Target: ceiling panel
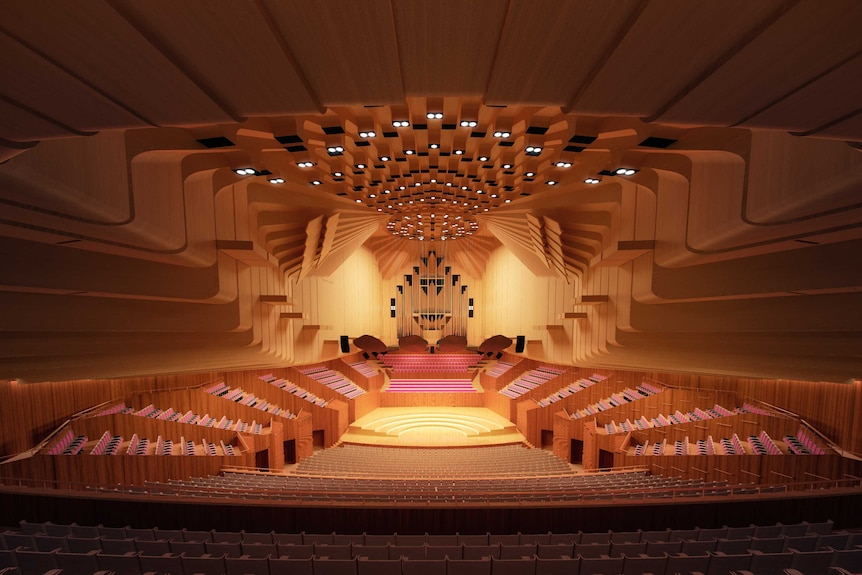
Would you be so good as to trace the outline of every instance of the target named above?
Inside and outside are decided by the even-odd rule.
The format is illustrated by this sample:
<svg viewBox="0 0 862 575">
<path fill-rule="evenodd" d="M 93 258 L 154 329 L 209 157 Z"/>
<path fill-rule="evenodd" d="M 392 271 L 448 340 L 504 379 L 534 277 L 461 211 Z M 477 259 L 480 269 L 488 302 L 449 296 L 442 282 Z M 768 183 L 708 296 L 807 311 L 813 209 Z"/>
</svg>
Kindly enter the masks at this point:
<svg viewBox="0 0 862 575">
<path fill-rule="evenodd" d="M 712 65 L 728 48 L 737 42 L 780 4 L 779 0 L 752 2 L 745 0 L 726 1 L 722 0 L 683 3 L 673 0 L 654 1 L 647 6 L 578 100 L 572 103 L 572 109 L 580 113 L 649 116 Z"/>
<path fill-rule="evenodd" d="M 6 35 L 0 35 L 0 77 L 7 79 L 0 86 L 0 94 L 15 102 L 25 103 L 28 108 L 63 125 L 84 133 L 106 128 L 145 126 L 141 120 L 92 89 L 72 76 Z"/>
<path fill-rule="evenodd" d="M 862 49 L 862 35 L 858 32 L 862 24 L 862 3 L 852 0 L 837 0 L 832 2 L 803 2 L 797 4 L 744 48 L 732 57 L 712 75 L 676 102 L 670 102 L 669 109 L 653 119 L 665 123 L 696 123 L 702 125 L 732 125 L 740 122 L 798 89 L 817 76 Z M 784 118 L 781 128 L 795 130 L 801 127 L 796 117 Z"/>
<path fill-rule="evenodd" d="M 581 0 L 565 3 L 567 10 L 560 10 L 560 3 L 552 0 L 512 0 L 486 96 L 486 102 L 491 105 L 522 103 L 568 106 L 583 83 L 588 81 L 594 67 L 601 64 L 605 53 L 614 41 L 617 34 L 626 24 L 627 18 L 638 5 L 637 0 L 625 0 L 614 3 L 615 10 L 609 10 L 607 3 L 601 0 Z"/>
<path fill-rule="evenodd" d="M 5 2 L 0 5 L 0 26 L 12 30 L 14 35 L 29 45 L 36 46 L 40 53 L 121 104 L 143 121 L 161 125 L 189 125 L 213 122 L 230 122 L 232 118 L 217 106 L 208 96 L 133 28 L 124 18 L 105 3 L 88 3 L 86 11 L 71 3 L 36 2 Z M 111 112 L 104 105 L 87 108 L 98 117 Z M 101 127 L 110 127 L 107 116 Z M 60 85 L 53 85 L 52 90 L 58 90 Z M 78 109 L 78 113 L 85 113 L 85 109 Z M 61 101 L 65 98 L 52 98 Z"/>
<path fill-rule="evenodd" d="M 384 0 L 373 0 L 362 2 L 344 2 L 329 0 L 308 3 L 261 0 L 297 61 L 300 70 L 308 80 L 315 95 L 323 106 L 357 103 L 373 104 L 403 103 L 404 94 L 390 3 Z"/>
<path fill-rule="evenodd" d="M 319 107 L 295 69 L 293 63 L 268 25 L 265 14 L 250 0 L 198 0 L 179 3 L 172 0 L 155 0 L 144 3 L 126 2 L 122 4 L 124 12 L 131 15 L 137 27 L 173 56 L 174 61 L 193 78 L 209 88 L 238 116 L 252 116 L 317 112 Z"/>
<path fill-rule="evenodd" d="M 824 128 L 816 133 L 816 137 L 826 137 L 840 139 L 852 140 L 858 142 L 862 142 L 862 109 L 855 114 L 848 118 L 830 126 Z"/>
<path fill-rule="evenodd" d="M 477 0 L 469 2 L 458 0 L 394 0 L 393 9 L 402 71 L 407 94 L 433 95 L 474 94 L 484 93 L 491 70 L 507 8 L 507 0 Z"/>
<path fill-rule="evenodd" d="M 788 117 L 794 118 L 798 131 L 813 131 L 849 114 L 859 111 L 862 100 L 862 54 L 830 73 L 825 75 L 745 122 L 745 126 L 763 128 L 782 127 Z"/>
</svg>

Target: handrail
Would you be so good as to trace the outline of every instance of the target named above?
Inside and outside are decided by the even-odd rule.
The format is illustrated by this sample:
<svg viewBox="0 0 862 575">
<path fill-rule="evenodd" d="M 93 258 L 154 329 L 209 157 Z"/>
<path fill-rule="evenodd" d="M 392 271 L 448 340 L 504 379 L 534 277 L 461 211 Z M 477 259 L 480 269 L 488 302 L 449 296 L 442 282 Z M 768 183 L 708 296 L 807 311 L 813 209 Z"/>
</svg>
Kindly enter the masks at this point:
<svg viewBox="0 0 862 575">
<path fill-rule="evenodd" d="M 412 481 L 419 480 L 451 480 L 508 479 L 506 480 L 555 478 L 564 477 L 586 477 L 607 476 L 617 474 L 649 471 L 648 466 L 626 466 L 622 467 L 604 468 L 573 474 L 567 471 L 555 474 L 521 474 L 517 473 L 505 474 L 484 475 L 480 473 L 462 476 L 447 474 L 436 475 L 429 473 L 422 475 L 385 475 L 369 473 L 339 473 L 336 478 L 343 479 L 368 479 Z M 290 477 L 321 479 L 330 479 L 334 476 L 314 473 L 299 473 L 293 472 L 285 473 L 282 469 L 264 468 L 249 466 L 231 466 L 222 466 L 221 472 L 257 474 L 266 474 Z"/>
<path fill-rule="evenodd" d="M 112 496 L 120 495 L 166 497 L 204 497 L 212 499 L 260 499 L 265 496 L 295 502 L 309 501 L 319 504 L 323 500 L 335 503 L 357 504 L 382 503 L 416 503 L 415 499 L 426 499 L 420 503 L 439 503 L 450 504 L 455 501 L 490 504 L 532 503 L 557 503 L 561 500 L 582 502 L 614 500 L 651 499 L 673 500 L 697 498 L 726 497 L 758 498 L 767 495 L 815 491 L 820 495 L 826 489 L 862 489 L 862 481 L 845 479 L 821 481 L 807 481 L 769 485 L 742 484 L 732 485 L 707 484 L 699 486 L 617 490 L 598 489 L 511 491 L 458 491 L 416 490 L 393 495 L 391 491 L 360 491 L 335 493 L 324 490 L 296 490 L 257 488 L 243 488 L 239 486 L 219 487 L 196 485 L 177 485 L 166 483 L 153 483 L 142 486 L 112 485 L 20 478 L 2 478 L 0 482 L 0 491 L 15 489 L 40 489 L 49 491 L 80 492 L 90 497 L 95 495 Z"/>
</svg>

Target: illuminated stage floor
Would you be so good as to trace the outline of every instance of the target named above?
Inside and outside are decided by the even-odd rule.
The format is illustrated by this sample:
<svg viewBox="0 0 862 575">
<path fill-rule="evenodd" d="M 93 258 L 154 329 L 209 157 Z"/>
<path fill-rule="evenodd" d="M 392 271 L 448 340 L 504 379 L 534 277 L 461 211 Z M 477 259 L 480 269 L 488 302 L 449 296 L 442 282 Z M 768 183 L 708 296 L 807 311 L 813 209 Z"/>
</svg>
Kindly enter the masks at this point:
<svg viewBox="0 0 862 575">
<path fill-rule="evenodd" d="M 358 444 L 421 447 L 477 446 L 519 443 L 526 440 L 513 423 L 487 408 L 467 407 L 385 407 L 376 409 L 355 421 L 341 438 L 341 442 Z"/>
</svg>

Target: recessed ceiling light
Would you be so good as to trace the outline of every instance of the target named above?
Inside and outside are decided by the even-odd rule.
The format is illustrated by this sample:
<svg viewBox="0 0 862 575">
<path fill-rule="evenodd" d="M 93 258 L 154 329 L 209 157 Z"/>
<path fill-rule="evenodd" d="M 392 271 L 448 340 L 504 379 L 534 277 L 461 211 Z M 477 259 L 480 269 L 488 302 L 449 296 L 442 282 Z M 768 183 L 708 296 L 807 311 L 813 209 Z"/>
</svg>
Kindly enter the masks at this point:
<svg viewBox="0 0 862 575">
<path fill-rule="evenodd" d="M 372 131 L 359 131 L 359 136 L 364 139 L 368 138 L 372 138 L 376 137 L 376 132 Z"/>
<path fill-rule="evenodd" d="M 252 168 L 241 168 L 239 169 L 235 169 L 234 171 L 236 174 L 245 176 L 246 175 L 253 175 L 257 172 Z"/>
<path fill-rule="evenodd" d="M 490 195 L 491 198 L 497 198 L 498 196 L 499 195 L 495 193 Z"/>
<path fill-rule="evenodd" d="M 505 201 L 505 203 L 511 203 L 512 200 L 507 198 Z"/>
<path fill-rule="evenodd" d="M 392 122 L 393 127 L 407 127 L 410 125 L 409 121 L 403 120 L 397 120 Z"/>
<path fill-rule="evenodd" d="M 493 134 L 494 137 L 499 138 L 506 138 L 510 137 L 511 133 L 507 131 L 495 131 Z"/>
<path fill-rule="evenodd" d="M 357 203 L 362 203 L 362 200 L 358 198 L 354 201 Z"/>
<path fill-rule="evenodd" d="M 432 149 L 437 149 L 439 148 L 439 144 L 433 143 L 428 146 Z"/>
<path fill-rule="evenodd" d="M 464 150 L 460 149 L 456 149 L 455 151 L 454 149 L 454 154 L 457 155 L 462 155 L 464 154 Z"/>
<path fill-rule="evenodd" d="M 407 155 L 411 155 L 415 154 L 415 151 L 411 149 L 409 149 L 404 151 L 404 153 Z"/>
<path fill-rule="evenodd" d="M 314 180 L 310 182 L 312 186 L 313 185 L 316 186 L 321 184 L 322 182 L 319 180 Z"/>
<path fill-rule="evenodd" d="M 592 178 L 587 178 L 583 181 L 587 184 L 593 185 L 596 184 L 600 183 L 601 180 L 600 179 Z"/>
<path fill-rule="evenodd" d="M 555 166 L 561 168 L 570 168 L 573 164 L 570 162 L 563 161 L 559 161 L 555 163 Z"/>
<path fill-rule="evenodd" d="M 441 112 L 429 112 L 425 115 L 427 119 L 442 119 L 443 117 L 443 113 Z"/>
<path fill-rule="evenodd" d="M 503 164 L 502 167 L 504 169 L 509 169 L 513 167 L 512 164 L 510 164 L 506 163 L 508 164 Z"/>
<path fill-rule="evenodd" d="M 615 172 L 616 175 L 622 175 L 629 176 L 634 174 L 638 171 L 637 170 L 630 168 L 620 167 L 622 168 L 618 168 Z"/>
<path fill-rule="evenodd" d="M 274 184 L 281 184 L 285 182 L 286 181 L 281 178 L 271 178 L 270 180 L 269 178 L 269 183 Z"/>
<path fill-rule="evenodd" d="M 327 151 L 330 156 L 337 156 L 343 154 L 344 150 L 345 149 L 341 146 L 329 146 L 331 147 L 327 147 Z"/>
<path fill-rule="evenodd" d="M 549 180 L 545 182 L 547 183 L 545 184 L 552 186 L 557 185 L 558 182 L 554 180 Z"/>
<path fill-rule="evenodd" d="M 300 161 L 302 162 L 297 162 L 297 166 L 301 168 L 306 168 L 313 167 L 314 163 L 310 161 Z"/>
<path fill-rule="evenodd" d="M 527 146 L 525 150 L 526 154 L 536 156 L 540 155 L 543 149 L 542 147 L 536 146 Z"/>
<path fill-rule="evenodd" d="M 488 161 L 489 159 L 489 157 L 487 156 L 481 156 L 477 159 L 479 159 L 479 161 Z"/>
<path fill-rule="evenodd" d="M 535 172 L 526 172 L 525 175 L 525 177 L 534 177 L 536 175 Z"/>
<path fill-rule="evenodd" d="M 460 126 L 463 127 L 476 127 L 477 125 L 477 121 L 473 120 L 461 120 L 460 122 Z"/>
<path fill-rule="evenodd" d="M 355 165 L 356 168 L 361 170 L 366 168 L 366 164 L 362 163 L 359 163 Z"/>
<path fill-rule="evenodd" d="M 376 194 L 372 194 L 374 193 L 370 194 L 369 193 L 369 198 L 376 198 Z"/>
<path fill-rule="evenodd" d="M 390 157 L 388 156 L 382 156 L 378 159 L 383 162 L 386 162 L 390 160 Z"/>
</svg>

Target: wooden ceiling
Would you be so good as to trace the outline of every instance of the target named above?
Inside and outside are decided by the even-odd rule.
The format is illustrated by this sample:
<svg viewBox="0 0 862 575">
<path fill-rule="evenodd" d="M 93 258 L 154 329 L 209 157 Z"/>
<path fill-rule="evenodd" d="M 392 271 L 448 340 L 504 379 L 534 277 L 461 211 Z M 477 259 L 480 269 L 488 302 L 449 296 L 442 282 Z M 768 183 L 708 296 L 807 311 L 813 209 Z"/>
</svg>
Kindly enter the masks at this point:
<svg viewBox="0 0 862 575">
<path fill-rule="evenodd" d="M 4 345 L 0 376 L 47 378 L 269 365 L 300 360 L 275 311 L 257 304 L 260 293 L 287 294 L 297 279 L 329 276 L 362 246 L 371 251 L 383 278 L 395 278 L 412 261 L 419 239 L 451 242 L 447 254 L 462 273 L 481 278 L 495 249 L 507 248 L 534 274 L 575 286 L 569 312 L 590 317 L 565 326 L 565 341 L 533 334 L 547 346 L 566 346 L 570 361 L 593 365 L 681 370 L 838 380 L 860 376 L 858 259 L 862 126 L 862 4 L 855 0 L 718 1 L 606 0 L 371 0 L 364 2 L 249 0 L 56 2 L 17 0 L 0 3 L 0 69 L 7 80 L 0 85 L 0 241 L 6 263 L 0 296 L 8 312 L 0 324 Z M 417 226 L 433 213 L 476 226 Z M 586 306 L 584 296 L 608 296 L 612 306 Z M 116 314 L 126 318 L 118 336 Z"/>
</svg>

